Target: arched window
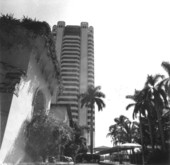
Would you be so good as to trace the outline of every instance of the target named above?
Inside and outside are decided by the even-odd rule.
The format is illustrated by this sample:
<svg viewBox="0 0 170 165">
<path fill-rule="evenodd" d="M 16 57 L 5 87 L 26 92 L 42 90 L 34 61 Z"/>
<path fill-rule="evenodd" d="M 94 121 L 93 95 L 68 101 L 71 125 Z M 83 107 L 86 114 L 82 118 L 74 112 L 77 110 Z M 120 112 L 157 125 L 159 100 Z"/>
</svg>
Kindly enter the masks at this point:
<svg viewBox="0 0 170 165">
<path fill-rule="evenodd" d="M 37 90 L 35 93 L 33 100 L 33 105 L 34 107 L 33 112 L 33 116 L 38 114 L 45 113 L 46 102 L 44 94 L 41 90 Z"/>
</svg>

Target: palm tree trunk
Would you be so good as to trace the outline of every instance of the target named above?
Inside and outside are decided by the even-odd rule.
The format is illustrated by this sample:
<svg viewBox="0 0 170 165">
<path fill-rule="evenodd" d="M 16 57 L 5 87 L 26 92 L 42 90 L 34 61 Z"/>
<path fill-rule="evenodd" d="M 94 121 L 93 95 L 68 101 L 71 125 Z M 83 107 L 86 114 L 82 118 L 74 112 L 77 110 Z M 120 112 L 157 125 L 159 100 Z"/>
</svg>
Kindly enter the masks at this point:
<svg viewBox="0 0 170 165">
<path fill-rule="evenodd" d="M 145 164 L 144 153 L 144 146 L 143 135 L 142 128 L 141 117 L 141 113 L 140 116 L 140 133 L 141 137 L 142 151 L 142 164 L 144 165 Z"/>
<path fill-rule="evenodd" d="M 161 118 L 159 111 L 158 104 L 156 107 L 157 118 L 158 120 L 159 131 L 161 136 L 162 150 L 163 151 L 165 151 L 166 150 L 165 145 L 165 140 L 164 142 L 165 137 L 164 139 L 164 134 L 162 125 Z"/>
<path fill-rule="evenodd" d="M 93 153 L 93 108 L 91 108 L 91 121 L 90 126 L 91 124 L 90 133 L 90 151 L 92 155 Z"/>
<path fill-rule="evenodd" d="M 148 114 L 148 122 L 150 135 L 151 144 L 152 148 L 152 153 L 154 151 L 154 147 L 153 138 L 153 133 L 151 123 L 150 116 Z"/>
</svg>

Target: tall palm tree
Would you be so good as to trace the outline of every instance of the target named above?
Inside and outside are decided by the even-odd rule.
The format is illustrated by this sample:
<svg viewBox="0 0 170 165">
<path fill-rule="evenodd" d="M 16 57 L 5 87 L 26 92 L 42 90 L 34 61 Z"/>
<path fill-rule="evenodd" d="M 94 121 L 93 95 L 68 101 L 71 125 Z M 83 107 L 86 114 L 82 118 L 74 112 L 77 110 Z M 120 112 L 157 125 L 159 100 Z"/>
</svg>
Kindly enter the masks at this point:
<svg viewBox="0 0 170 165">
<path fill-rule="evenodd" d="M 166 151 L 165 150 L 164 133 L 163 131 L 161 117 L 163 109 L 163 108 L 167 107 L 168 103 L 166 92 L 163 90 L 162 86 L 162 82 L 163 81 L 159 81 L 160 79 L 162 80 L 163 76 L 162 75 L 158 75 L 152 76 L 153 75 L 148 75 L 144 88 L 134 96 L 135 100 L 133 101 L 137 102 L 135 104 L 134 113 L 138 113 L 144 115 L 142 116 L 146 116 L 146 110 L 148 114 L 148 120 L 154 113 L 155 110 L 156 114 L 156 118 L 157 118 L 160 135 L 161 136 L 162 150 Z M 131 106 L 134 104 L 127 106 L 127 109 Z M 151 136 L 151 131 L 150 134 Z"/>
<path fill-rule="evenodd" d="M 138 117 L 137 116 L 139 113 L 139 123 L 140 133 L 142 148 L 142 159 L 143 165 L 145 161 L 144 156 L 144 142 L 143 138 L 142 125 L 142 116 L 146 116 L 146 112 L 142 102 L 141 100 L 142 100 L 143 93 L 141 91 L 137 90 L 136 89 L 134 95 L 128 95 L 125 97 L 134 101 L 134 103 L 132 103 L 128 105 L 127 105 L 126 109 L 127 111 L 130 107 L 134 107 L 133 114 L 133 119 Z"/>
<path fill-rule="evenodd" d="M 143 117 L 142 119 L 146 118 L 148 122 L 149 131 L 151 146 L 152 146 L 152 150 L 154 150 L 154 146 L 153 133 L 153 123 L 154 123 L 153 119 L 155 116 L 155 112 L 154 112 L 152 103 L 146 98 L 148 98 L 147 93 L 147 88 L 144 88 L 144 89 L 140 91 L 136 91 L 135 96 L 128 97 L 127 95 L 127 98 L 131 98 L 131 99 L 136 102 L 127 106 L 127 110 L 132 106 L 137 106 L 134 109 L 133 118 L 136 117 L 137 114 L 141 114 Z M 141 118 L 140 121 L 141 123 Z M 142 123 L 141 124 L 142 126 Z"/>
<path fill-rule="evenodd" d="M 159 130 L 161 138 L 162 148 L 163 151 L 165 151 L 165 142 L 163 129 L 162 125 L 162 121 L 161 117 L 163 112 L 163 109 L 167 107 L 168 105 L 168 100 L 166 92 L 162 87 L 162 81 L 160 81 L 158 80 L 163 78 L 165 77 L 161 75 L 157 75 L 153 76 L 151 75 L 149 76 L 148 74 L 147 80 L 145 84 L 145 86 L 147 89 L 147 98 L 153 105 L 156 112 L 158 123 Z"/>
<path fill-rule="evenodd" d="M 104 97 L 105 99 L 105 94 L 100 91 L 101 87 L 99 86 L 96 87 L 92 86 L 88 86 L 87 91 L 84 93 L 80 94 L 80 96 L 79 96 L 81 100 L 81 109 L 84 106 L 91 109 L 91 121 L 90 136 L 91 142 L 90 147 L 91 155 L 93 152 L 93 113 L 95 104 L 97 105 L 98 109 L 98 111 L 102 111 L 105 106 L 105 104 L 103 100 Z"/>
</svg>

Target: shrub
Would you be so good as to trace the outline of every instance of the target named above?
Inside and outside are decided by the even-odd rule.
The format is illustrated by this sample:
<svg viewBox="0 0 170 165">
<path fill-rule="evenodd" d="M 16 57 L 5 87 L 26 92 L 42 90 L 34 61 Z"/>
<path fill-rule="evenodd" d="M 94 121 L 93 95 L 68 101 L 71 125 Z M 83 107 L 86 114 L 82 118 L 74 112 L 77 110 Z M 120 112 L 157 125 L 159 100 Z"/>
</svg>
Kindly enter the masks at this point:
<svg viewBox="0 0 170 165">
<path fill-rule="evenodd" d="M 100 155 L 96 154 L 80 154 L 76 156 L 76 163 L 99 163 L 100 161 Z"/>
<path fill-rule="evenodd" d="M 62 123 L 60 123 L 54 118 L 45 114 L 34 115 L 31 121 L 27 121 L 25 131 L 26 147 L 26 151 L 27 155 L 32 159 L 30 160 L 36 161 L 40 159 L 42 157 L 44 161 L 47 157 L 54 157 L 60 154 L 59 151 L 59 147 L 64 147 L 69 141 L 71 137 L 72 131 L 72 129 L 68 126 Z"/>
</svg>

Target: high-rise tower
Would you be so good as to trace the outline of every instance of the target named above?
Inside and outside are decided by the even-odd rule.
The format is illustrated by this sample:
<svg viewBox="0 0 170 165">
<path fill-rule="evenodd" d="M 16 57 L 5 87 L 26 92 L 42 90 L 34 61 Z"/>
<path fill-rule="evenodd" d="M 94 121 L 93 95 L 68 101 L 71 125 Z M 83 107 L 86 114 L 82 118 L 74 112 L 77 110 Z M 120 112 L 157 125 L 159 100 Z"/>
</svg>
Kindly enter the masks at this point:
<svg viewBox="0 0 170 165">
<path fill-rule="evenodd" d="M 58 59 L 61 65 L 61 74 L 64 88 L 63 93 L 59 96 L 58 100 L 58 104 L 68 104 L 70 105 L 73 121 L 77 121 L 81 125 L 85 125 L 90 126 L 91 110 L 84 107 L 82 109 L 77 96 L 81 93 L 84 93 L 87 89 L 88 85 L 94 85 L 94 52 L 93 29 L 92 25 L 89 27 L 87 22 L 82 22 L 80 26 L 65 26 L 65 22 L 59 20 L 58 24 L 53 26 L 53 32 L 55 36 L 56 42 L 56 48 Z M 94 122 L 96 120 L 93 120 L 93 124 Z"/>
</svg>

